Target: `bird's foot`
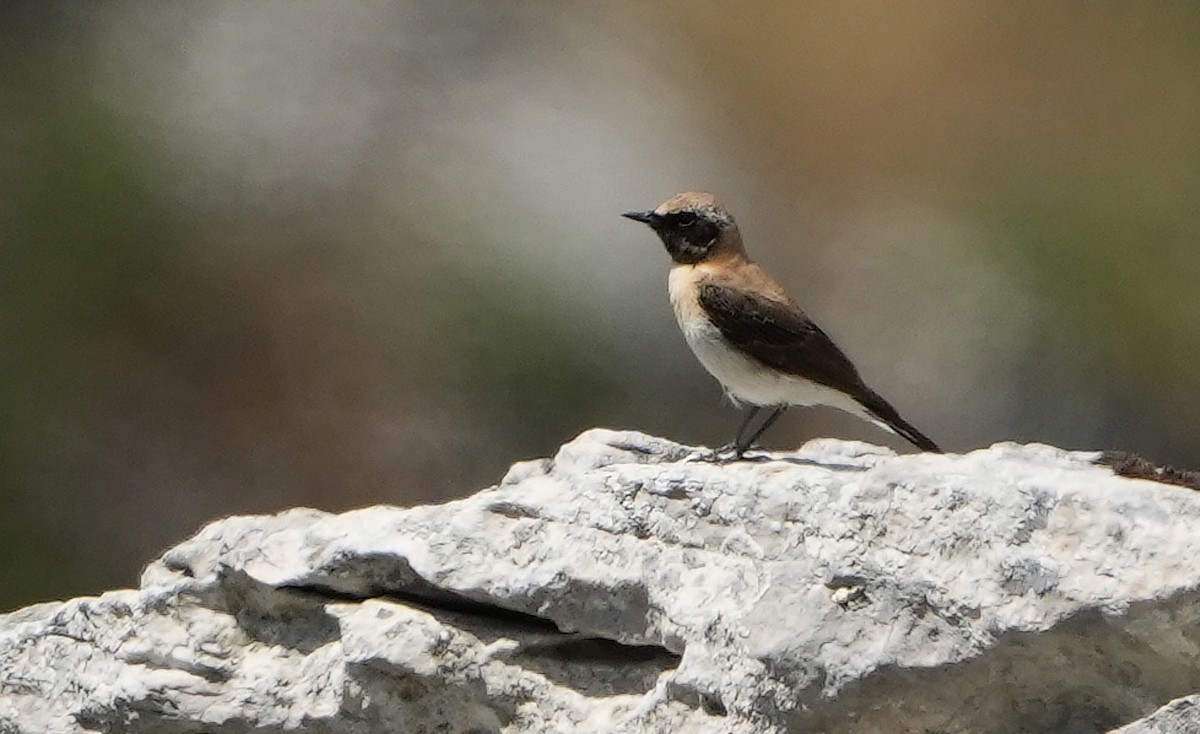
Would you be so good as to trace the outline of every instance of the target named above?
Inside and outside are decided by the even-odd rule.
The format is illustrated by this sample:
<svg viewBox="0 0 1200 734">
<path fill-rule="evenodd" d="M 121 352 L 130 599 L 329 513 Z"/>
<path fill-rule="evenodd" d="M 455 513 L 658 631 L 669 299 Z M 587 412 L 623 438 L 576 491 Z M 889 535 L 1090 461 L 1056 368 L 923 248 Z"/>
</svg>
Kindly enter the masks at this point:
<svg viewBox="0 0 1200 734">
<path fill-rule="evenodd" d="M 680 460 L 685 463 L 718 463 L 718 451 L 704 447 L 695 449 Z"/>
<path fill-rule="evenodd" d="M 741 456 L 734 445 L 730 444 L 716 449 L 702 448 L 697 448 L 681 460 L 686 463 L 690 462 L 701 463 L 726 464 L 739 460 Z"/>
<path fill-rule="evenodd" d="M 759 446 L 740 448 L 733 442 L 714 449 L 702 448 L 696 449 L 682 459 L 683 462 L 694 462 L 711 463 L 724 465 L 740 461 L 754 460 L 746 457 L 747 452 L 753 450 L 764 450 Z"/>
<path fill-rule="evenodd" d="M 714 463 L 726 464 L 742 460 L 747 447 L 740 447 L 735 443 L 730 443 L 720 447 L 714 451 Z"/>
</svg>

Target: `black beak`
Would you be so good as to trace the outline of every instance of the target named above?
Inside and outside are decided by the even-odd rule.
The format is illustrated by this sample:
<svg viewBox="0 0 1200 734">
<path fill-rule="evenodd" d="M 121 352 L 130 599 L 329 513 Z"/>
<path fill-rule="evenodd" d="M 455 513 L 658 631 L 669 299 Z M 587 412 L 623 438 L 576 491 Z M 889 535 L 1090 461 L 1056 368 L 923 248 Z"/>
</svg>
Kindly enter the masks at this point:
<svg viewBox="0 0 1200 734">
<path fill-rule="evenodd" d="M 658 221 L 659 217 L 653 211 L 637 212 L 639 211 L 624 212 L 621 216 L 652 226 Z"/>
</svg>

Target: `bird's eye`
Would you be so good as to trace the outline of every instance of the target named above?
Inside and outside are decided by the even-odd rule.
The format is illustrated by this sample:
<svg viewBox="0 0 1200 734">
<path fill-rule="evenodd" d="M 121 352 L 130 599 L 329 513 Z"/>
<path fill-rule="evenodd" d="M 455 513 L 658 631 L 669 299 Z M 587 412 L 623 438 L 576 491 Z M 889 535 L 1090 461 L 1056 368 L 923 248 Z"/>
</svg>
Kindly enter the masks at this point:
<svg viewBox="0 0 1200 734">
<path fill-rule="evenodd" d="M 677 220 L 677 224 L 682 227 L 689 227 L 695 224 L 697 219 L 694 213 L 688 212 L 683 212 L 678 215 Z"/>
</svg>

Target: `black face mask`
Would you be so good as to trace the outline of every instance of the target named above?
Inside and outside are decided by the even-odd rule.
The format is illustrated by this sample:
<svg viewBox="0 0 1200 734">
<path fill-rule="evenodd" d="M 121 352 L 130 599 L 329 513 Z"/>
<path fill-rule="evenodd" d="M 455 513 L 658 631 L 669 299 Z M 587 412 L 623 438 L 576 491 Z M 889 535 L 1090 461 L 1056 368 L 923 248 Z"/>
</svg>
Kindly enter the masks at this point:
<svg viewBox="0 0 1200 734">
<path fill-rule="evenodd" d="M 685 211 L 660 216 L 654 214 L 647 223 L 653 228 L 660 237 L 672 259 L 679 264 L 692 264 L 702 261 L 716 244 L 720 228 L 716 222 Z"/>
</svg>

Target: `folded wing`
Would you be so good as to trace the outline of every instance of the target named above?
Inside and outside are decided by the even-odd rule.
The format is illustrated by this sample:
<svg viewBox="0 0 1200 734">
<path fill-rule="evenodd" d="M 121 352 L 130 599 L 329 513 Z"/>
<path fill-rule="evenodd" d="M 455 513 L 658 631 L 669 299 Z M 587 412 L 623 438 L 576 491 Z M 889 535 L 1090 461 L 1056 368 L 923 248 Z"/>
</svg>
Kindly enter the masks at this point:
<svg viewBox="0 0 1200 734">
<path fill-rule="evenodd" d="M 865 385 L 855 367 L 833 341 L 794 304 L 769 298 L 744 289 L 709 281 L 698 288 L 699 303 L 710 320 L 728 342 L 765 366 L 838 390 L 852 397 L 884 425 L 925 451 L 940 451 L 936 445 L 903 419 L 889 403 Z"/>
</svg>

